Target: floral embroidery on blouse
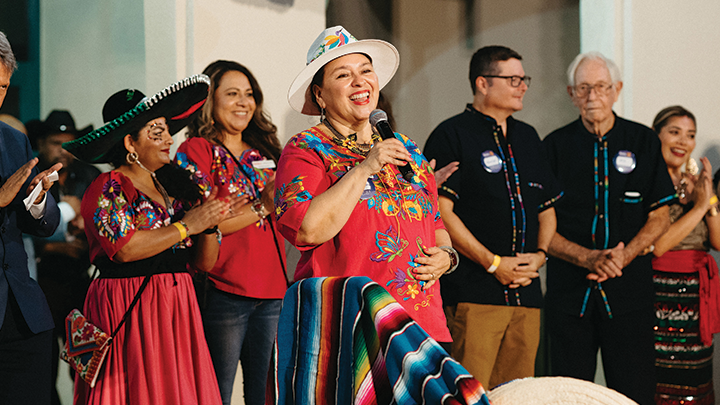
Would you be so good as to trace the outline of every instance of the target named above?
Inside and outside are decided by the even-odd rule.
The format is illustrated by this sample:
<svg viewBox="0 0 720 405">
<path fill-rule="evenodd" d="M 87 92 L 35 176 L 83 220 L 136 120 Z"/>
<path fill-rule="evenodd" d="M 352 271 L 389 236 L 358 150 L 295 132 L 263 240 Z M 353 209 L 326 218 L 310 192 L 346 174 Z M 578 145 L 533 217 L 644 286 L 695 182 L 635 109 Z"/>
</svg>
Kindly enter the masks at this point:
<svg viewBox="0 0 720 405">
<path fill-rule="evenodd" d="M 129 231 L 134 228 L 133 219 L 133 214 L 128 205 L 127 200 L 121 190 L 121 186 L 116 180 L 111 178 L 103 185 L 102 192 L 98 200 L 98 207 L 94 213 L 93 220 L 101 236 L 105 237 L 112 243 L 127 235 Z"/>
<path fill-rule="evenodd" d="M 188 159 L 187 154 L 182 152 L 177 152 L 175 159 L 176 164 L 181 168 L 187 170 L 192 173 L 192 178 L 195 183 L 200 187 L 205 197 L 209 196 L 210 192 L 210 178 L 206 174 L 199 170 L 198 170 L 196 165 Z"/>
<path fill-rule="evenodd" d="M 416 311 L 422 308 L 429 306 L 434 294 L 429 294 L 421 289 L 425 283 L 416 279 L 413 274 L 413 269 L 421 265 L 415 262 L 416 258 L 421 256 L 428 257 L 424 252 L 421 238 L 417 236 L 416 243 L 418 251 L 416 255 L 409 254 L 409 259 L 407 263 L 408 267 L 404 270 L 398 267 L 391 272 L 393 277 L 387 282 L 386 286 L 395 288 L 398 296 L 402 297 L 403 301 L 420 299 L 413 305 Z"/>
<path fill-rule="evenodd" d="M 297 203 L 311 200 L 313 198 L 308 191 L 304 189 L 302 181 L 306 176 L 299 175 L 294 177 L 290 183 L 283 184 L 277 191 L 274 198 L 275 211 L 278 221 L 288 209 Z"/>
<path fill-rule="evenodd" d="M 113 243 L 126 236 L 131 229 L 144 230 L 151 230 L 170 225 L 172 219 L 166 209 L 153 201 L 150 197 L 137 190 L 137 197 L 133 202 L 128 202 L 117 180 L 110 178 L 103 186 L 101 195 L 98 199 L 98 207 L 95 212 L 93 218 L 99 234 Z M 172 248 L 184 248 L 192 246 L 192 242 L 189 237 L 175 244 Z M 178 200 L 173 200 L 173 207 L 176 212 L 182 212 L 182 206 Z"/>
<path fill-rule="evenodd" d="M 435 211 L 440 211 L 434 209 L 429 192 L 425 189 L 421 189 L 422 193 L 415 192 L 415 187 L 405 182 L 401 182 L 395 178 L 384 168 L 377 177 L 373 177 L 373 181 L 375 186 L 375 193 L 365 201 L 369 209 L 374 209 L 382 212 L 388 216 L 399 216 L 403 219 L 417 220 L 419 221 L 432 214 L 436 220 Z"/>
<path fill-rule="evenodd" d="M 227 187 L 228 193 L 242 195 L 247 192 L 253 198 L 258 198 L 270 178 L 272 170 L 255 169 L 252 164 L 256 161 L 266 160 L 258 151 L 251 149 L 245 152 L 239 161 L 242 167 L 238 167 L 235 163 L 233 157 L 229 155 L 225 149 L 213 144 L 212 149 L 213 158 L 209 173 L 203 173 L 191 159 L 183 152 L 177 152 L 175 162 L 180 167 L 193 173 L 193 179 L 208 196 L 213 177 L 217 186 Z"/>
<path fill-rule="evenodd" d="M 216 186 L 227 187 L 228 193 L 241 195 L 248 190 L 242 182 L 243 178 L 240 168 L 235 165 L 231 156 L 221 147 L 213 146 L 213 162 L 211 168 L 211 174 L 216 180 Z M 234 170 L 230 170 L 231 166 Z"/>
<path fill-rule="evenodd" d="M 388 216 L 399 216 L 403 219 L 421 220 L 431 214 L 437 219 L 436 210 L 431 195 L 427 188 L 428 174 L 431 169 L 427 161 L 410 138 L 400 134 L 399 138 L 410 152 L 413 159 L 412 166 L 416 174 L 409 183 L 396 174 L 385 168 L 377 175 L 372 177 L 376 192 L 365 201 L 369 209 L 381 211 Z M 318 154 L 325 163 L 329 175 L 339 178 L 356 165 L 363 156 L 355 154 L 340 145 L 336 144 L 326 135 L 315 128 L 302 132 L 291 140 L 290 144 L 301 149 L 311 150 Z M 296 187 L 291 189 L 290 185 L 297 182 L 302 188 L 301 178 L 296 177 L 290 184 L 285 184 L 280 187 L 275 203 L 278 218 L 296 202 L 307 201 L 294 199 Z"/>
<path fill-rule="evenodd" d="M 333 176 L 340 177 L 347 171 L 354 166 L 353 160 L 357 159 L 357 156 L 351 155 L 342 150 L 344 149 L 337 146 L 332 143 L 322 139 L 316 134 L 310 131 L 305 131 L 290 141 L 293 145 L 301 149 L 312 150 L 319 154 L 322 159 L 329 166 L 328 170 Z"/>
</svg>

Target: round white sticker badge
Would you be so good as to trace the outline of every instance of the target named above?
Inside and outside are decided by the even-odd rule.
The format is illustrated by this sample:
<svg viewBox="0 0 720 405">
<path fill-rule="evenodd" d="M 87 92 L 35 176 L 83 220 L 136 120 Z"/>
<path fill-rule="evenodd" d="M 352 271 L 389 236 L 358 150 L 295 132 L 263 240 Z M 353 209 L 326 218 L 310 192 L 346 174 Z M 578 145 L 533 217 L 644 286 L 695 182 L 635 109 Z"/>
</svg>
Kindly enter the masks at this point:
<svg viewBox="0 0 720 405">
<path fill-rule="evenodd" d="M 482 153 L 482 162 L 483 166 L 487 172 L 492 173 L 498 173 L 502 167 L 502 162 L 500 158 L 491 150 L 487 150 Z"/>
<path fill-rule="evenodd" d="M 616 155 L 613 160 L 614 165 L 618 172 L 625 174 L 629 174 L 635 169 L 636 165 L 636 159 L 634 153 L 630 151 L 624 150 L 620 150 Z"/>
</svg>

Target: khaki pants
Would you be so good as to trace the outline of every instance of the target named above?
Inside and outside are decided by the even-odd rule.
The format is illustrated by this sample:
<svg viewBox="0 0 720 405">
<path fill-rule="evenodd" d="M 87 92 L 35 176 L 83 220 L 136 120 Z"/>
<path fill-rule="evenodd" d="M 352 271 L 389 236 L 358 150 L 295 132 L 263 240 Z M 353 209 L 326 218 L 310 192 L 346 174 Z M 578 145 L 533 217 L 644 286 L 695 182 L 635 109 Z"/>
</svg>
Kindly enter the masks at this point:
<svg viewBox="0 0 720 405">
<path fill-rule="evenodd" d="M 500 384 L 514 379 L 534 376 L 535 361 L 540 337 L 540 309 L 512 306 L 485 305 L 468 303 L 461 303 L 454 307 L 444 307 L 448 325 L 453 339 L 451 355 L 457 360 L 488 390 Z"/>
</svg>

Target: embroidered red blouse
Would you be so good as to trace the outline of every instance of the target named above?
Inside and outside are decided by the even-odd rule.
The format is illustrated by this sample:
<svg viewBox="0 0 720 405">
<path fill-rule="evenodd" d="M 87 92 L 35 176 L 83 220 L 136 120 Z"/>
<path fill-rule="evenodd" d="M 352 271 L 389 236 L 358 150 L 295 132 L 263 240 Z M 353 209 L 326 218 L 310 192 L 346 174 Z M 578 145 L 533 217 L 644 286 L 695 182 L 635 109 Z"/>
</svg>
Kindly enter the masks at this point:
<svg viewBox="0 0 720 405">
<path fill-rule="evenodd" d="M 430 166 L 413 141 L 398 133 L 415 160 L 410 164 L 416 174 L 411 183 L 402 180 L 396 168 L 387 166 L 378 174 L 369 179 L 364 193 L 344 227 L 333 239 L 317 246 L 297 246 L 296 237 L 312 198 L 326 191 L 348 171 L 363 160 L 364 156 L 355 152 L 318 128 L 314 127 L 294 136 L 285 147 L 279 161 L 276 182 L 275 206 L 280 230 L 287 239 L 301 250 L 302 255 L 295 273 L 295 280 L 311 277 L 334 276 L 367 276 L 383 286 L 435 340 L 445 342 L 451 341 L 442 307 L 439 282 L 425 291 L 411 271 L 417 265 L 413 260 L 423 253 L 422 246 L 435 246 L 435 230 L 444 228 L 437 204 L 437 190 Z"/>
<path fill-rule="evenodd" d="M 226 292 L 247 297 L 262 299 L 282 299 L 287 286 L 281 264 L 285 262 L 284 242 L 279 232 L 275 232 L 280 252 L 276 248 L 272 230 L 267 221 L 261 224 L 259 221 L 231 234 L 223 235 L 218 261 L 209 275 L 216 288 Z M 238 167 L 232 157 L 220 146 L 214 145 L 202 138 L 195 137 L 189 139 L 179 146 L 174 162 L 181 167 L 193 172 L 195 181 L 207 192 L 213 187 L 220 187 L 219 196 L 236 193 L 240 194 L 249 193 L 252 197 L 258 199 L 272 173 L 272 169 L 255 168 L 252 162 L 266 160 L 256 149 L 248 149 L 237 159 L 242 167 Z"/>
</svg>

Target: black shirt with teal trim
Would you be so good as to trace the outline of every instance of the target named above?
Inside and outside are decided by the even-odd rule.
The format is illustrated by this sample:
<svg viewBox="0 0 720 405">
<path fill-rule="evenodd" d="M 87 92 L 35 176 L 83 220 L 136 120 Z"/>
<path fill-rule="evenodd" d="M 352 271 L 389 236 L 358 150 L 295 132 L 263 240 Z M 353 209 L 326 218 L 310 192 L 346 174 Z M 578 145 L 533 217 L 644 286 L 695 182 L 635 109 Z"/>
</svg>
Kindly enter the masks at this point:
<svg viewBox="0 0 720 405">
<path fill-rule="evenodd" d="M 538 214 L 552 205 L 563 194 L 545 158 L 538 134 L 533 127 L 512 117 L 507 118 L 507 139 L 494 119 L 479 112 L 469 104 L 464 112 L 441 123 L 428 138 L 424 152 L 428 159 L 437 159 L 437 169 L 457 160 L 460 168 L 438 189 L 440 194 L 453 200 L 455 212 L 478 241 L 495 254 L 502 256 L 513 256 L 517 253 L 536 252 L 539 226 Z M 528 286 L 515 289 L 505 287 L 481 265 L 461 255 L 460 264 L 454 273 L 442 277 L 441 289 L 444 305 L 452 306 L 462 302 L 480 304 L 540 307 L 543 303 L 539 277 Z"/>
<path fill-rule="evenodd" d="M 660 142 L 654 131 L 641 124 L 615 117 L 615 125 L 601 140 L 587 130 L 580 119 L 551 133 L 543 141 L 552 170 L 562 185 L 565 192 L 564 198 L 556 204 L 557 232 L 568 240 L 590 249 L 612 248 L 623 242 L 626 246 L 646 223 L 649 212 L 675 201 L 675 191 L 660 149 Z M 651 255 L 639 256 L 624 269 L 621 277 L 607 280 L 598 287 L 596 283 L 586 280 L 587 270 L 552 256 L 548 262 L 546 304 L 550 308 L 579 316 L 588 300 L 593 300 L 605 307 L 604 291 L 609 314 L 619 314 L 647 307 L 652 304 L 654 297 L 651 262 Z"/>
</svg>

